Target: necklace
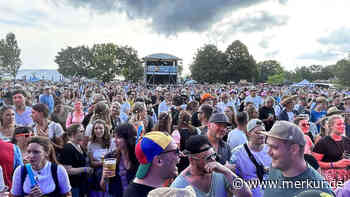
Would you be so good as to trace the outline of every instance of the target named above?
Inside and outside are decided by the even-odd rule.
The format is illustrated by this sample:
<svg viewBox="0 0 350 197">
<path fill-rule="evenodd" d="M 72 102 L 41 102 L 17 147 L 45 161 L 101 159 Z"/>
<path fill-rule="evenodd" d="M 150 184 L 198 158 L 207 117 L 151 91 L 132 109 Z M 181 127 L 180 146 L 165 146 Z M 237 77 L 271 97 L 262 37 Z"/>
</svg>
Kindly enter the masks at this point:
<svg viewBox="0 0 350 197">
<path fill-rule="evenodd" d="M 75 144 L 74 142 L 70 141 L 67 142 L 70 143 L 79 153 L 83 154 L 83 152 L 79 144 Z"/>
</svg>

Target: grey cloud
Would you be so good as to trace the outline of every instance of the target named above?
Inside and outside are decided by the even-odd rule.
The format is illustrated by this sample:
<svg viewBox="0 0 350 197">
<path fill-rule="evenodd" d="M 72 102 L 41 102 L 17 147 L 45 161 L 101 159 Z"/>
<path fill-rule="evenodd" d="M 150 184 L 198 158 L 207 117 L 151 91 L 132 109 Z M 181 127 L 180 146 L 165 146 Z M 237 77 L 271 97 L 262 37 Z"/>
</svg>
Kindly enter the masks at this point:
<svg viewBox="0 0 350 197">
<path fill-rule="evenodd" d="M 330 50 L 323 51 L 319 50 L 315 52 L 307 53 L 301 55 L 297 57 L 299 59 L 310 60 L 327 61 L 339 59 L 340 55 L 338 52 L 328 49 Z"/>
<path fill-rule="evenodd" d="M 339 29 L 332 32 L 327 36 L 318 39 L 318 42 L 324 45 L 329 45 L 340 50 L 344 52 L 348 52 L 350 49 L 350 28 L 347 28 L 343 27 Z"/>
<path fill-rule="evenodd" d="M 251 13 L 240 18 L 236 18 L 219 25 L 223 27 L 220 31 L 215 29 L 209 33 L 210 37 L 217 37 L 218 40 L 224 42 L 231 36 L 239 32 L 247 33 L 262 32 L 268 29 L 278 26 L 282 26 L 287 24 L 289 18 L 286 16 L 277 15 L 273 15 L 267 12 L 263 11 L 259 11 L 251 14 Z M 262 41 L 258 44 L 263 48 L 268 48 L 268 41 L 273 37 L 268 36 L 265 41 Z"/>
<path fill-rule="evenodd" d="M 278 55 L 280 51 L 278 50 L 274 50 L 276 51 L 272 51 L 265 53 L 265 56 L 268 58 L 276 58 L 274 57 Z"/>
<path fill-rule="evenodd" d="M 274 16 L 264 11 L 263 11 L 254 16 L 249 16 L 243 19 L 236 23 L 232 24 L 232 30 L 236 32 L 241 31 L 239 32 L 244 32 L 248 33 L 255 32 L 263 31 L 269 28 L 271 28 L 275 26 L 281 26 L 286 24 L 288 20 L 288 17 L 279 15 L 280 16 Z"/>
<path fill-rule="evenodd" d="M 204 1 L 186 0 L 118 0 L 60 0 L 64 2 L 67 2 L 76 7 L 83 7 L 95 10 L 100 13 L 111 12 L 116 11 L 122 13 L 126 13 L 127 16 L 132 19 L 143 19 L 151 21 L 151 25 L 156 32 L 168 34 L 175 34 L 179 32 L 188 31 L 202 32 L 206 30 L 210 29 L 211 25 L 224 18 L 226 14 L 237 11 L 238 9 L 252 6 L 270 0 L 208 0 Z M 252 28 L 257 28 L 249 26 L 242 30 L 248 31 Z M 278 3 L 283 3 L 287 0 L 279 0 Z"/>
<path fill-rule="evenodd" d="M 258 43 L 259 46 L 265 49 L 269 47 L 269 43 L 268 40 L 264 40 L 266 39 L 262 40 Z"/>
<path fill-rule="evenodd" d="M 289 1 L 287 0 L 280 0 L 279 1 L 281 4 L 285 4 Z"/>
</svg>

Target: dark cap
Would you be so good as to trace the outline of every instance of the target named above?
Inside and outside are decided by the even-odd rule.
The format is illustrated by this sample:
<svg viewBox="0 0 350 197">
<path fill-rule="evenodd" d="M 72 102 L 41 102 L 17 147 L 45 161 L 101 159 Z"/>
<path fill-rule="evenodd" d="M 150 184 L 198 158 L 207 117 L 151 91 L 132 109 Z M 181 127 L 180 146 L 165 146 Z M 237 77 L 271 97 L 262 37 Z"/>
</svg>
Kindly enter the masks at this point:
<svg viewBox="0 0 350 197">
<path fill-rule="evenodd" d="M 182 152 L 186 155 L 188 155 L 200 153 L 205 151 L 211 148 L 212 147 L 207 137 L 203 135 L 196 135 L 189 137 L 186 142 L 185 146 L 185 150 Z M 208 147 L 207 148 L 203 148 L 204 145 L 208 145 Z"/>
<path fill-rule="evenodd" d="M 209 122 L 216 123 L 223 123 L 230 124 L 228 117 L 223 113 L 215 113 L 213 114 L 212 114 L 209 120 Z"/>
</svg>

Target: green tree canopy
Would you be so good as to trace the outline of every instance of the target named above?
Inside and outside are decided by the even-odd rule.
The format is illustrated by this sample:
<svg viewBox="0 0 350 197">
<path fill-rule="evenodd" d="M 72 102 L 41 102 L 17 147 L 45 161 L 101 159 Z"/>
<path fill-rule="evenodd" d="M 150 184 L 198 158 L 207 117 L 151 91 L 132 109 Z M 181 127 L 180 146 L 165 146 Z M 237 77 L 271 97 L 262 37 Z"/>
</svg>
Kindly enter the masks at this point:
<svg viewBox="0 0 350 197">
<path fill-rule="evenodd" d="M 8 33 L 5 39 L 0 40 L 0 48 L 1 68 L 1 72 L 5 74 L 9 74 L 11 76 L 15 79 L 22 63 L 20 56 L 21 50 L 19 49 L 15 34 L 13 33 Z"/>
<path fill-rule="evenodd" d="M 224 70 L 225 64 L 225 54 L 218 50 L 216 46 L 214 45 L 208 44 L 199 49 L 196 54 L 194 58 L 194 61 L 192 65 L 190 65 L 190 69 L 192 76 L 193 79 L 199 82 L 207 82 L 212 83 L 219 82 L 223 81 L 222 72 L 220 71 Z"/>
<path fill-rule="evenodd" d="M 130 47 L 127 46 L 117 47 L 118 55 L 118 59 L 123 62 L 121 62 L 122 64 L 122 68 L 121 73 L 124 77 L 126 80 L 134 82 L 140 81 L 143 77 L 144 71 L 144 69 L 137 55 L 137 51 L 134 49 Z"/>
<path fill-rule="evenodd" d="M 275 60 L 268 60 L 260 62 L 257 65 L 258 72 L 259 74 L 258 81 L 262 82 L 266 82 L 267 81 L 269 76 L 272 76 L 276 74 L 280 74 L 280 73 L 284 72 L 284 71 L 279 62 Z"/>
<path fill-rule="evenodd" d="M 62 75 L 66 77 L 79 76 L 89 77 L 89 70 L 91 66 L 93 63 L 93 57 L 91 53 L 89 48 L 86 46 L 78 46 L 78 47 L 71 48 L 73 47 L 68 47 L 65 49 L 61 49 L 61 50 L 56 57 L 55 60 L 59 67 L 58 70 Z"/>
<path fill-rule="evenodd" d="M 137 56 L 137 51 L 130 47 L 124 46 L 119 46 L 112 43 L 105 43 L 101 44 L 96 44 L 91 48 L 86 46 L 70 47 L 61 50 L 56 57 L 55 60 L 59 67 L 58 71 L 66 77 L 79 76 L 81 77 L 94 78 L 101 80 L 105 82 L 113 80 L 118 75 L 123 75 L 128 80 L 136 81 L 143 77 L 143 68 L 140 61 Z"/>
<path fill-rule="evenodd" d="M 237 40 L 232 43 L 232 44 L 228 46 L 225 52 L 227 59 L 226 67 L 225 72 L 225 80 L 228 81 L 239 81 L 240 79 L 244 79 L 254 81 L 257 79 L 258 72 L 256 63 L 252 55 L 250 55 L 247 47 L 241 41 Z"/>
<path fill-rule="evenodd" d="M 268 76 L 268 80 L 266 81 L 270 84 L 277 85 L 283 84 L 285 81 L 285 74 L 283 71 L 282 73 L 278 73 L 270 76 Z"/>
<path fill-rule="evenodd" d="M 338 78 L 339 83 L 346 86 L 350 86 L 350 79 L 349 75 L 350 71 L 350 60 L 343 59 L 339 61 L 335 65 L 337 69 L 336 73 L 336 77 Z"/>
</svg>

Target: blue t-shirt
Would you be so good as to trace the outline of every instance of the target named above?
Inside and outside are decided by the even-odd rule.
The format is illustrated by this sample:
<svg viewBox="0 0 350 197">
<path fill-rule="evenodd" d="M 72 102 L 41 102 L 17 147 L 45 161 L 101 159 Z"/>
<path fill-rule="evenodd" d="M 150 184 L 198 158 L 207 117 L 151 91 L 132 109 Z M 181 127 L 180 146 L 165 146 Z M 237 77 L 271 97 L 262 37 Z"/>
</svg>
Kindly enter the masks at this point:
<svg viewBox="0 0 350 197">
<path fill-rule="evenodd" d="M 31 116 L 32 114 L 32 108 L 27 106 L 26 105 L 25 110 L 20 116 L 15 110 L 15 121 L 17 126 L 29 126 L 29 127 L 33 125 L 33 121 Z"/>
<path fill-rule="evenodd" d="M 312 110 L 311 113 L 310 117 L 310 121 L 315 123 L 316 122 L 321 118 L 325 116 L 326 116 L 327 112 L 325 111 L 318 112 L 314 110 Z M 319 132 L 320 130 L 320 126 L 318 123 L 317 128 Z"/>
</svg>

